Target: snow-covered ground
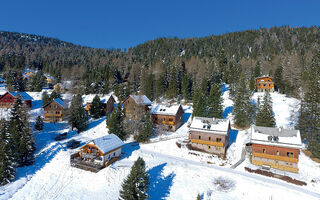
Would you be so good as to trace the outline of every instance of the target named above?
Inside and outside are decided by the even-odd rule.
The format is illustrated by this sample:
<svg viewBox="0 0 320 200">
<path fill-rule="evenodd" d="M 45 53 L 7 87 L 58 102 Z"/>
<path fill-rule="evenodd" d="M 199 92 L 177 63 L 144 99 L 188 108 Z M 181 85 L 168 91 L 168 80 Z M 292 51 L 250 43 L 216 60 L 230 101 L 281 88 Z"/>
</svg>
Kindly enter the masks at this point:
<svg viewBox="0 0 320 200">
<path fill-rule="evenodd" d="M 45 131 L 35 132 L 37 148 L 35 165 L 18 169 L 15 181 L 0 188 L 0 199 L 84 199 L 118 199 L 119 192 L 123 180 L 129 174 L 131 165 L 140 156 L 146 161 L 148 172 L 150 176 L 150 185 L 149 194 L 152 199 L 165 199 L 182 200 L 195 199 L 199 192 L 204 199 L 290 199 L 320 199 L 320 166 L 302 153 L 300 153 L 299 174 L 291 174 L 295 177 L 307 182 L 307 186 L 298 186 L 276 179 L 248 173 L 243 170 L 246 165 L 252 167 L 248 159 L 235 169 L 229 168 L 240 159 L 241 150 L 249 135 L 248 130 L 232 130 L 230 137 L 231 145 L 228 150 L 226 160 L 208 154 L 177 147 L 176 142 L 188 137 L 188 123 L 191 119 L 192 106 L 183 106 L 185 111 L 184 124 L 177 131 L 152 138 L 150 144 L 139 144 L 129 141 L 123 146 L 123 158 L 97 173 L 90 172 L 70 167 L 70 155 L 77 150 L 67 149 L 65 145 L 69 139 L 78 139 L 83 144 L 92 139 L 108 134 L 105 119 L 91 120 L 89 129 L 81 134 L 72 131 L 66 140 L 57 142 L 53 140 L 54 136 L 65 131 L 70 131 L 67 123 L 45 124 Z M 272 95 L 277 126 L 292 127 L 295 117 L 291 117 L 290 111 L 295 110 L 294 106 L 300 101 L 275 93 Z M 29 93 L 36 101 L 31 112 L 32 118 L 42 113 L 41 93 Z M 229 97 L 229 92 L 224 85 L 224 116 L 230 118 L 233 104 Z M 64 98 L 70 99 L 71 95 L 65 95 Z M 254 99 L 259 95 L 255 94 Z"/>
</svg>

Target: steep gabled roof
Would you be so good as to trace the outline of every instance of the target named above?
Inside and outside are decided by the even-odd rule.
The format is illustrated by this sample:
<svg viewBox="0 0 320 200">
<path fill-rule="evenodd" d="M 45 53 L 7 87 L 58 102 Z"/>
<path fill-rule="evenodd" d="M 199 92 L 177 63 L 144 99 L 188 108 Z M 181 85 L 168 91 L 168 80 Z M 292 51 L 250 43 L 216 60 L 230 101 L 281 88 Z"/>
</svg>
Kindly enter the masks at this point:
<svg viewBox="0 0 320 200">
<path fill-rule="evenodd" d="M 152 103 L 148 98 L 147 96 L 143 95 L 131 95 L 128 97 L 131 97 L 137 104 L 142 105 L 151 105 Z"/>
<path fill-rule="evenodd" d="M 261 144 L 275 146 L 294 148 L 300 149 L 302 145 L 301 141 L 300 132 L 299 130 L 292 130 L 280 128 L 272 127 L 251 126 L 251 131 L 250 142 L 256 144 Z"/>
<path fill-rule="evenodd" d="M 45 108 L 46 107 L 53 102 L 53 101 L 57 103 L 62 107 L 66 106 L 65 105 L 64 101 L 62 99 L 58 98 L 55 99 L 51 101 L 42 107 Z"/>
<path fill-rule="evenodd" d="M 22 102 L 23 101 L 29 100 L 33 100 L 33 99 L 28 93 L 24 92 L 7 92 L 10 94 L 15 98 L 17 98 L 17 95 L 20 94 Z"/>
<path fill-rule="evenodd" d="M 90 94 L 88 95 L 84 95 L 82 96 L 84 104 L 91 103 L 92 103 L 93 100 L 96 95 L 97 94 Z M 107 101 L 111 98 L 115 99 L 114 98 L 113 95 L 98 95 L 100 99 L 101 103 L 107 103 Z"/>
<path fill-rule="evenodd" d="M 181 106 L 180 104 L 167 105 L 165 104 L 157 104 L 153 106 L 152 107 L 150 112 L 151 114 L 164 115 L 174 115 L 174 116 L 176 115 L 178 111 Z"/>
<path fill-rule="evenodd" d="M 205 118 L 207 117 L 194 117 L 190 126 L 190 131 L 196 131 L 210 133 L 225 135 L 227 135 L 228 134 L 229 126 L 230 123 L 228 119 L 207 118 Z"/>
<path fill-rule="evenodd" d="M 96 145 L 99 150 L 104 154 L 117 148 L 122 146 L 124 143 L 120 138 L 113 134 L 110 134 L 99 138 L 97 138 L 91 141 L 94 145 Z"/>
</svg>

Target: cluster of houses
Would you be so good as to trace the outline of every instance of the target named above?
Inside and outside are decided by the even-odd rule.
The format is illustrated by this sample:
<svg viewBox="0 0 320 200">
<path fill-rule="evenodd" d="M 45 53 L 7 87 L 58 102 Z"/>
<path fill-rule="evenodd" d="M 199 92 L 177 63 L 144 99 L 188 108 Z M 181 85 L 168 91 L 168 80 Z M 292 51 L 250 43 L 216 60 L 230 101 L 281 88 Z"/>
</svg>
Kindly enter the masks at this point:
<svg viewBox="0 0 320 200">
<path fill-rule="evenodd" d="M 253 126 L 251 128 L 250 141 L 246 144 L 246 148 L 250 155 L 250 160 L 252 164 L 267 168 L 271 168 L 298 173 L 298 168 L 299 154 L 302 146 L 300 134 L 299 130 L 288 130 L 280 128 L 276 128 Z M 225 156 L 228 148 L 230 146 L 229 142 L 231 126 L 229 119 L 222 119 L 199 117 L 193 117 L 192 121 L 189 125 L 189 147 L 194 150 Z M 183 118 L 184 110 L 180 104 L 154 104 L 144 95 L 130 95 L 123 101 L 123 105 L 127 118 L 132 119 L 137 119 L 141 114 L 150 113 L 153 123 L 156 128 L 161 128 L 167 131 L 176 131 L 183 123 Z M 116 160 L 121 156 L 121 148 L 124 143 L 115 135 L 109 133 L 109 135 L 99 138 L 93 140 L 81 147 L 79 152 L 71 155 L 71 165 L 80 168 L 97 172 L 102 168 L 110 164 Z M 64 112 L 65 104 L 63 100 L 59 99 L 53 99 L 52 101 L 43 106 L 44 112 L 44 121 L 49 122 L 62 122 L 65 116 Z M 0 108 L 11 108 L 18 94 L 20 94 L 23 102 L 30 108 L 32 105 L 32 97 L 25 92 L 7 92 L 0 97 Z M 256 78 L 255 89 L 259 92 L 274 92 L 274 84 L 269 76 Z M 105 113 L 111 113 L 114 108 L 115 98 L 111 95 L 100 96 L 101 103 L 103 104 Z M 86 111 L 90 113 L 90 108 L 94 97 L 93 95 L 87 95 L 83 98 Z"/>
</svg>

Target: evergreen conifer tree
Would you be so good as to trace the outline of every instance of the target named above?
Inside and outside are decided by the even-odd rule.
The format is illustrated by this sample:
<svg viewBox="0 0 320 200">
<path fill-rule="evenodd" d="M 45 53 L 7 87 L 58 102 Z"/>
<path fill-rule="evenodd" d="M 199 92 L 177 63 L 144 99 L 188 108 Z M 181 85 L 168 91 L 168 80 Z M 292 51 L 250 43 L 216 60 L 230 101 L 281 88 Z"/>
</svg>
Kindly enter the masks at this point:
<svg viewBox="0 0 320 200">
<path fill-rule="evenodd" d="M 107 121 L 107 125 L 109 129 L 109 133 L 112 133 L 116 135 L 122 140 L 124 140 L 126 136 L 126 135 L 123 128 L 124 115 L 121 106 L 119 106 L 113 110 L 111 115 L 108 119 Z"/>
<path fill-rule="evenodd" d="M 197 200 L 201 200 L 201 197 L 199 193 L 197 196 Z"/>
<path fill-rule="evenodd" d="M 241 74 L 238 86 L 237 85 L 234 98 L 233 115 L 235 124 L 239 127 L 247 127 L 251 125 L 253 114 L 253 108 L 251 102 L 251 93 L 248 87 L 247 82 L 247 81 L 244 74 Z"/>
<path fill-rule="evenodd" d="M 169 99 L 176 98 L 178 93 L 177 78 L 176 67 L 172 66 L 174 67 L 171 67 L 171 72 L 169 78 L 169 83 L 168 88 L 167 95 Z"/>
<path fill-rule="evenodd" d="M 320 158 L 320 52 L 316 52 L 318 53 L 313 57 L 311 66 L 308 72 L 307 90 L 302 100 L 300 110 L 299 123 L 298 125 L 303 137 L 307 140 L 308 148 L 312 153 L 314 157 Z"/>
<path fill-rule="evenodd" d="M 0 169 L 0 186 L 4 185 L 14 180 L 15 176 L 14 158 L 13 157 L 12 153 L 12 149 L 10 149 L 10 145 L 11 141 L 10 136 L 8 132 L 8 122 L 2 119 L 0 122 L 0 164 L 1 162 Z"/>
<path fill-rule="evenodd" d="M 285 83 L 283 79 L 283 68 L 281 65 L 277 67 L 275 71 L 274 80 L 275 85 L 279 93 L 283 93 L 285 90 Z"/>
<path fill-rule="evenodd" d="M 194 92 L 193 101 L 193 114 L 191 115 L 201 117 L 206 117 L 207 115 L 207 111 L 206 102 L 207 100 L 205 94 L 204 95 L 201 89 L 196 88 Z"/>
<path fill-rule="evenodd" d="M 120 192 L 120 200 L 144 200 L 149 198 L 148 194 L 147 193 L 149 185 L 149 176 L 147 172 L 146 171 L 146 167 L 145 162 L 140 156 L 135 162 L 131 168 L 130 174 L 128 176 L 124 181 L 122 184 L 122 188 Z"/>
<path fill-rule="evenodd" d="M 43 130 L 44 123 L 42 117 L 41 116 L 37 116 L 35 126 L 34 126 L 36 130 L 41 131 L 39 130 Z"/>
<path fill-rule="evenodd" d="M 153 136 L 153 125 L 150 114 L 148 113 L 147 113 L 145 121 L 144 121 L 142 130 L 138 136 L 137 137 L 137 141 L 140 142 L 144 142 L 148 141 L 151 136 Z"/>
<path fill-rule="evenodd" d="M 15 160 L 19 166 L 23 166 L 32 164 L 34 159 L 35 144 L 29 122 L 29 118 L 26 106 L 22 103 L 20 94 L 19 96 L 18 94 L 10 114 L 11 115 L 9 123 L 9 132 L 12 138 L 12 143 L 11 147 L 14 154 Z"/>
<path fill-rule="evenodd" d="M 43 103 L 42 104 L 43 106 L 47 104 L 51 101 L 49 96 L 47 92 L 43 92 L 42 97 L 42 101 Z"/>
<path fill-rule="evenodd" d="M 61 94 L 54 90 L 54 92 L 53 90 L 51 94 L 50 95 L 50 101 L 52 101 L 52 100 L 57 98 L 61 98 Z"/>
<path fill-rule="evenodd" d="M 98 95 L 96 95 L 93 99 L 92 104 L 90 108 L 90 115 L 95 119 L 97 119 L 104 115 L 104 111 L 103 104 L 102 104 L 100 99 Z"/>
<path fill-rule="evenodd" d="M 259 126 L 270 127 L 274 127 L 275 125 L 275 120 L 273 114 L 272 104 L 272 100 L 270 95 L 267 91 L 264 95 L 263 102 L 262 106 L 260 102 L 259 102 L 256 117 L 256 125 Z M 260 99 L 258 100 L 260 101 Z"/>
<path fill-rule="evenodd" d="M 78 132 L 81 132 L 87 129 L 88 127 L 88 117 L 84 108 L 82 104 L 82 98 L 80 94 L 78 94 L 74 96 L 71 102 L 70 110 L 68 118 L 68 121 L 73 130 L 73 128 L 77 128 Z"/>
<path fill-rule="evenodd" d="M 221 118 L 222 118 L 223 109 L 222 102 L 223 104 L 223 100 L 221 94 L 221 85 L 219 84 L 215 84 L 213 85 L 212 85 L 208 99 L 208 117 Z"/>
</svg>

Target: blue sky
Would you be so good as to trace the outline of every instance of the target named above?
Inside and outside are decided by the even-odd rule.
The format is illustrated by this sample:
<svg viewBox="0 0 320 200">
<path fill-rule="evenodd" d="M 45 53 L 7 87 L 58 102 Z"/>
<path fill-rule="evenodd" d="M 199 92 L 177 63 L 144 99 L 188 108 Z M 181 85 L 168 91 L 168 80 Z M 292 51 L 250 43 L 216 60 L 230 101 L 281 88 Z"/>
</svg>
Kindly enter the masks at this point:
<svg viewBox="0 0 320 200">
<path fill-rule="evenodd" d="M 261 27 L 267 27 L 289 25 L 293 27 L 319 25 L 320 21 L 320 1 L 271 0 L 265 1 L 238 0 L 200 1 L 161 0 L 157 1 L 149 0 L 112 0 L 50 0 L 7 0 L 0 3 L 0 30 L 22 32 L 43 35 L 82 45 L 100 48 L 126 48 L 160 37 L 176 36 L 180 38 L 191 37 L 199 37 L 249 29 L 257 29 Z"/>
</svg>

